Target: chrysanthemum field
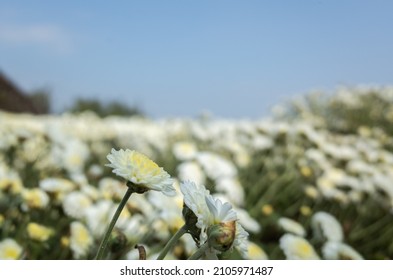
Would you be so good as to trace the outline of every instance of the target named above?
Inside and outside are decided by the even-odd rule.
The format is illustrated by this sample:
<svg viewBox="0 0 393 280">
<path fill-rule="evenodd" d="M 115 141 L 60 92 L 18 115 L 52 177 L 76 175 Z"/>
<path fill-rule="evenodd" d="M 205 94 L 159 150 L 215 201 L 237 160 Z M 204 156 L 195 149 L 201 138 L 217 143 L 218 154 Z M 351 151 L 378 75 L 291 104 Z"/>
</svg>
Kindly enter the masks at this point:
<svg viewBox="0 0 393 280">
<path fill-rule="evenodd" d="M 233 120 L 210 117 L 158 119 L 114 117 L 100 118 L 92 113 L 37 116 L 0 112 L 0 259 L 94 259 L 107 228 L 130 183 L 143 185 L 147 189 L 128 198 L 111 234 L 103 259 L 189 259 L 201 248 L 206 248 L 197 258 L 243 259 L 393 259 L 393 88 L 354 88 L 338 90 L 335 94 L 311 94 L 277 108 L 271 117 L 255 120 Z M 162 250 L 185 223 L 190 226 L 164 255 Z M 127 173 L 130 158 L 140 165 L 132 173 Z"/>
</svg>

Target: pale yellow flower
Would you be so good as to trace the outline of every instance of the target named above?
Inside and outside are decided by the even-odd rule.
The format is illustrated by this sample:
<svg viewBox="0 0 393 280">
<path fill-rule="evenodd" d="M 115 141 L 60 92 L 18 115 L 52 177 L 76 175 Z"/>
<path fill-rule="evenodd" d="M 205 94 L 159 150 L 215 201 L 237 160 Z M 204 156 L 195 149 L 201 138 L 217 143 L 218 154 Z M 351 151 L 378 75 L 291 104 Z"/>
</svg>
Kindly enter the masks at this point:
<svg viewBox="0 0 393 280">
<path fill-rule="evenodd" d="M 49 198 L 48 194 L 44 191 L 38 188 L 33 188 L 35 189 L 26 189 L 22 192 L 22 196 L 26 204 L 31 208 L 37 208 L 41 209 L 46 207 L 48 204 L 50 199 Z"/>
<path fill-rule="evenodd" d="M 49 228 L 36 223 L 35 223 L 32 222 L 27 225 L 27 232 L 29 237 L 34 240 L 43 242 L 48 240 L 53 234 L 54 233 L 52 229 Z"/>
<path fill-rule="evenodd" d="M 93 243 L 93 239 L 90 233 L 86 227 L 81 223 L 77 221 L 75 221 L 71 223 L 71 234 L 69 243 L 75 259 L 79 259 L 87 254 L 90 247 Z"/>
<path fill-rule="evenodd" d="M 143 154 L 133 150 L 125 150 L 121 149 L 117 151 L 113 148 L 111 152 L 107 157 L 111 164 L 107 164 L 107 166 L 112 167 L 115 174 L 140 187 L 153 190 L 159 191 L 169 196 L 173 196 L 177 193 L 173 185 L 173 181 L 168 173 L 161 167 L 160 167 L 153 161 Z"/>
<path fill-rule="evenodd" d="M 0 259 L 5 260 L 14 260 L 19 259 L 23 250 L 21 246 L 14 240 L 10 238 L 6 238 L 0 242 Z"/>
<path fill-rule="evenodd" d="M 247 245 L 248 251 L 248 258 L 251 260 L 267 260 L 268 258 L 268 257 L 264 250 L 259 246 L 255 243 L 251 242 L 248 242 L 248 247 Z"/>
<path fill-rule="evenodd" d="M 279 247 L 283 250 L 285 255 L 287 259 L 296 260 L 313 260 L 320 259 L 313 247 L 307 240 L 302 237 L 287 233 L 282 236 L 279 241 Z"/>
</svg>

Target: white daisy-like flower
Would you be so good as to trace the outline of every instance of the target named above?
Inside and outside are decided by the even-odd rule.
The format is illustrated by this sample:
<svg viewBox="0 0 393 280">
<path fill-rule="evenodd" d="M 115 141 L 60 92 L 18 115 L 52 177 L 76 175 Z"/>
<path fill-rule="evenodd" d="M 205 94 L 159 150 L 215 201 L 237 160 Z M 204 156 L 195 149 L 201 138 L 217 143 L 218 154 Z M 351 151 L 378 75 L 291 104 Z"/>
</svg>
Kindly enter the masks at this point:
<svg viewBox="0 0 393 280">
<path fill-rule="evenodd" d="M 197 218 L 196 226 L 201 230 L 200 242 L 202 243 L 206 241 L 207 239 L 206 229 L 209 222 L 210 216 L 209 208 L 206 203 L 205 196 L 209 195 L 209 191 L 202 185 L 198 185 L 193 182 L 189 181 L 185 181 L 180 185 L 181 191 L 184 196 L 184 202 L 187 207 L 194 213 Z"/>
<path fill-rule="evenodd" d="M 200 245 L 208 241 L 210 246 L 206 252 L 207 257 L 212 257 L 221 251 L 225 251 L 235 247 L 243 255 L 247 254 L 247 243 L 248 234 L 239 223 L 237 220 L 237 216 L 230 203 L 226 202 L 224 204 L 221 200 L 214 198 L 204 186 L 197 185 L 192 182 L 185 182 L 181 184 L 181 190 L 184 196 L 184 203 L 195 215 L 197 219 L 196 225 L 201 231 L 199 239 Z"/>
<path fill-rule="evenodd" d="M 240 206 L 244 204 L 244 199 L 245 195 L 244 193 L 244 189 L 238 179 L 233 177 L 224 177 L 226 178 L 221 178 L 217 180 L 216 189 L 217 191 L 225 193 L 233 204 L 236 205 Z"/>
<path fill-rule="evenodd" d="M 354 249 L 350 246 L 341 242 L 329 241 L 327 242 L 326 242 L 322 248 L 322 252 L 324 259 L 333 260 L 363 260 L 364 258 Z"/>
<path fill-rule="evenodd" d="M 315 260 L 320 259 L 313 247 L 307 240 L 302 237 L 296 236 L 292 234 L 287 233 L 282 236 L 279 241 L 279 246 L 283 251 L 287 259 L 292 260 Z"/>
<path fill-rule="evenodd" d="M 66 195 L 63 200 L 62 204 L 64 212 L 69 216 L 73 218 L 80 219 L 82 219 L 85 215 L 86 209 L 92 204 L 92 200 L 84 193 L 80 191 L 75 191 Z"/>
<path fill-rule="evenodd" d="M 9 238 L 6 238 L 0 242 L 0 259 L 3 260 L 14 260 L 19 259 L 23 250 L 21 246 L 13 239 Z"/>
<path fill-rule="evenodd" d="M 235 166 L 232 162 L 221 156 L 215 153 L 209 152 L 199 152 L 196 157 L 197 162 L 200 164 L 208 177 L 214 180 L 225 177 L 235 177 L 237 174 L 237 170 Z"/>
<path fill-rule="evenodd" d="M 70 247 L 73 253 L 73 258 L 78 259 L 86 255 L 87 254 L 90 247 L 93 243 L 93 239 L 90 233 L 86 227 L 80 222 L 76 221 L 73 221 L 70 226 L 71 228 L 70 233 L 71 231 L 70 242 Z"/>
<path fill-rule="evenodd" d="M 113 168 L 112 172 L 136 185 L 144 188 L 159 191 L 169 196 L 173 196 L 177 193 L 173 185 L 173 179 L 171 179 L 169 174 L 161 167 L 160 167 L 153 161 L 143 154 L 133 150 L 125 150 L 121 149 L 117 151 L 113 148 L 111 152 L 107 157 L 111 164 L 106 165 Z"/>
<path fill-rule="evenodd" d="M 201 167 L 197 162 L 193 161 L 186 161 L 188 162 L 183 162 L 178 165 L 177 168 L 178 173 L 178 177 L 180 181 L 184 181 L 189 180 L 194 182 L 197 184 L 204 184 L 206 180 L 206 176 L 203 171 Z"/>
<path fill-rule="evenodd" d="M 197 153 L 197 148 L 194 143 L 190 142 L 182 141 L 184 142 L 178 142 L 173 145 L 173 153 L 176 158 L 181 161 L 191 160 L 194 159 Z"/>
<path fill-rule="evenodd" d="M 280 217 L 278 221 L 278 225 L 285 231 L 296 235 L 304 237 L 306 234 L 306 232 L 303 226 L 299 223 L 291 219 L 283 217 Z"/>
<path fill-rule="evenodd" d="M 89 229 L 95 237 L 100 237 L 106 230 L 107 226 L 110 222 L 112 211 L 114 205 L 112 201 L 108 200 L 102 200 L 88 207 L 85 212 L 86 223 Z"/>
<path fill-rule="evenodd" d="M 45 191 L 51 193 L 65 193 L 70 191 L 75 188 L 75 185 L 70 181 L 66 179 L 58 178 L 48 178 L 41 180 L 39 183 L 39 187 Z"/>
<path fill-rule="evenodd" d="M 311 225 L 314 231 L 315 235 L 319 238 L 325 238 L 329 241 L 334 241 L 339 242 L 343 240 L 344 236 L 343 230 L 340 224 L 335 217 L 328 213 L 320 211 L 314 214 L 311 221 Z"/>
<path fill-rule="evenodd" d="M 239 252 L 241 254 L 243 258 L 247 259 L 249 258 L 248 253 L 248 236 L 249 236 L 248 232 L 244 230 L 244 229 L 239 222 L 236 222 L 236 228 L 235 239 L 233 243 L 233 245 Z"/>
<path fill-rule="evenodd" d="M 236 213 L 232 208 L 231 204 L 227 202 L 223 203 L 221 200 L 213 198 L 211 195 L 209 195 L 205 197 L 206 203 L 210 211 L 209 220 L 209 224 L 218 224 L 222 222 L 236 221 L 237 217 Z"/>
<path fill-rule="evenodd" d="M 250 242 L 247 242 L 247 253 L 248 259 L 253 260 L 267 260 L 269 259 L 265 251 L 259 246 L 256 243 L 252 242 L 248 241 Z"/>
</svg>

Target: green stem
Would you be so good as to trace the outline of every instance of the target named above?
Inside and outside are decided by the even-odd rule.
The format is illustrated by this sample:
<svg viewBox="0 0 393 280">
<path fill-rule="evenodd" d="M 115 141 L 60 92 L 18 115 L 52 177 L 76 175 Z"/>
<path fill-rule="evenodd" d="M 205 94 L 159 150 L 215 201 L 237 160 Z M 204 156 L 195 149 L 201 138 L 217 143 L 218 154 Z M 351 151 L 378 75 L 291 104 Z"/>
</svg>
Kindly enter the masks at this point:
<svg viewBox="0 0 393 280">
<path fill-rule="evenodd" d="M 188 260 L 197 260 L 201 258 L 205 252 L 209 245 L 208 246 L 208 242 L 207 242 L 203 244 L 193 255 L 188 258 Z"/>
<path fill-rule="evenodd" d="M 176 232 L 168 242 L 158 257 L 157 260 L 163 260 L 167 254 L 170 249 L 174 246 L 181 236 L 185 234 L 187 231 L 187 227 L 185 223 L 177 232 Z"/>
<path fill-rule="evenodd" d="M 109 238 L 114 227 L 125 205 L 133 192 L 134 192 L 132 188 L 128 187 L 126 192 L 117 209 L 111 221 L 103 239 L 100 245 L 99 249 L 95 258 L 97 260 L 102 259 L 105 249 L 109 240 Z"/>
</svg>

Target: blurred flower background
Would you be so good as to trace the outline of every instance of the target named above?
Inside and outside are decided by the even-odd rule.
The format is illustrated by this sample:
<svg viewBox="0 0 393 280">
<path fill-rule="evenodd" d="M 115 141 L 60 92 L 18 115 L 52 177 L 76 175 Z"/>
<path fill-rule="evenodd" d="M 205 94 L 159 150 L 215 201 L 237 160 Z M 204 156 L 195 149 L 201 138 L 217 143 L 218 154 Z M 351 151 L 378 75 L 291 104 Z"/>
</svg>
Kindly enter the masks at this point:
<svg viewBox="0 0 393 280">
<path fill-rule="evenodd" d="M 164 168 L 175 179 L 176 197 L 165 197 L 155 192 L 149 192 L 130 199 L 122 213 L 116 226 L 117 237 L 112 240 L 110 258 L 135 258 L 135 244 L 144 244 L 149 258 L 153 258 L 183 223 L 182 215 L 183 199 L 179 187 L 179 181 L 190 180 L 205 185 L 214 197 L 231 203 L 238 214 L 238 221 L 249 233 L 247 258 L 296 259 L 393 259 L 393 152 L 392 124 L 393 88 L 354 88 L 341 90 L 332 96 L 311 94 L 282 107 L 279 114 L 260 120 L 231 120 L 207 117 L 196 119 L 175 118 L 154 120 L 141 116 L 123 117 L 111 116 L 103 118 L 92 112 L 56 115 L 38 115 L 9 113 L 4 111 L 0 114 L 1 151 L 0 166 L 0 258 L 53 259 L 92 258 L 109 221 L 126 189 L 125 182 L 118 180 L 107 166 L 107 154 L 113 148 L 129 147 L 147 155 Z M 192 253 L 192 238 L 186 234 L 169 257 L 183 260 Z M 230 258 L 244 258 L 239 253 Z"/>
<path fill-rule="evenodd" d="M 131 197 L 120 215 L 109 243 L 109 259 L 139 259 L 136 245 L 145 247 L 147 259 L 156 259 L 167 242 L 184 224 L 182 213 L 184 198 L 179 184 L 186 181 L 205 186 L 212 196 L 210 201 L 231 204 L 239 225 L 249 234 L 240 249 L 218 255 L 223 259 L 393 259 L 393 92 L 390 68 L 393 62 L 390 13 L 393 3 L 348 1 L 303 1 L 292 3 L 253 1 L 146 1 L 109 4 L 70 1 L 56 4 L 46 0 L 32 3 L 15 1 L 3 2 L 0 16 L 0 259 L 93 259 L 107 227 L 127 188 L 126 183 L 113 173 L 107 158 L 112 149 L 134 150 L 147 156 L 165 170 L 174 181 L 175 197 L 168 197 L 153 191 Z M 165 258 L 186 259 L 195 252 L 195 242 L 191 235 L 185 234 Z"/>
</svg>

